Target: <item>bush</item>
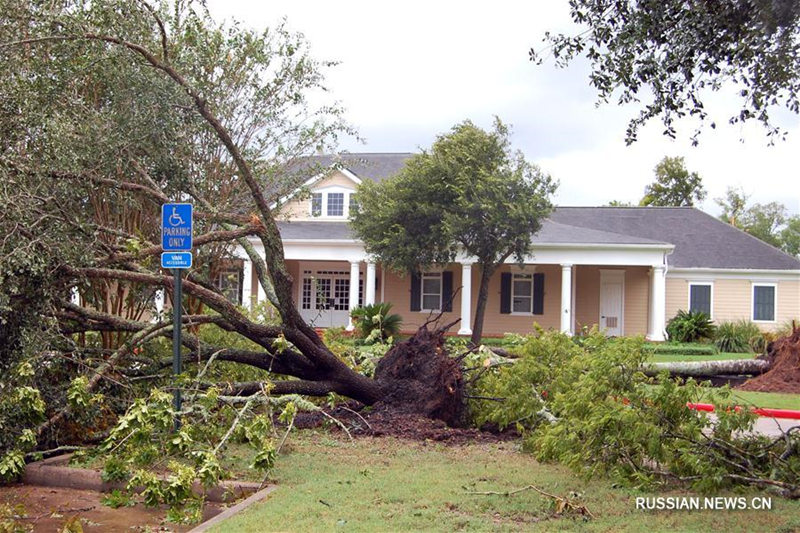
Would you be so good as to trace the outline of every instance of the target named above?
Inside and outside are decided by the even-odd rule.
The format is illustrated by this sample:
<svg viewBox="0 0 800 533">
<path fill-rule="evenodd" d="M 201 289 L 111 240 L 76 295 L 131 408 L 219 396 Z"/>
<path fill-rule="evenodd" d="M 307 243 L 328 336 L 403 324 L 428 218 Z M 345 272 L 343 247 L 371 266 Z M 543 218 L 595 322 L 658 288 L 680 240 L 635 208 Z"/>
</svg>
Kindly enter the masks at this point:
<svg viewBox="0 0 800 533">
<path fill-rule="evenodd" d="M 698 356 L 715 355 L 719 353 L 717 347 L 713 344 L 680 344 L 667 343 L 663 344 L 647 344 L 644 348 L 647 352 L 659 355 L 687 355 Z"/>
<path fill-rule="evenodd" d="M 376 342 L 386 342 L 388 339 L 393 338 L 399 333 L 402 322 L 401 316 L 397 314 L 389 314 L 392 304 L 388 302 L 383 302 L 359 307 L 353 310 L 351 315 L 355 323 L 356 330 L 359 336 L 368 344 Z"/>
<path fill-rule="evenodd" d="M 763 338 L 762 334 L 758 327 L 750 321 L 742 319 L 734 322 L 723 322 L 717 328 L 715 339 L 715 344 L 721 352 L 742 353 L 749 353 L 753 351 L 751 343 L 756 344 L 759 338 Z"/>
<path fill-rule="evenodd" d="M 682 342 L 694 342 L 706 338 L 711 339 L 714 335 L 715 328 L 708 314 L 698 311 L 693 311 L 687 312 L 680 309 L 674 318 L 670 320 L 667 325 L 667 332 L 671 341 Z"/>
</svg>

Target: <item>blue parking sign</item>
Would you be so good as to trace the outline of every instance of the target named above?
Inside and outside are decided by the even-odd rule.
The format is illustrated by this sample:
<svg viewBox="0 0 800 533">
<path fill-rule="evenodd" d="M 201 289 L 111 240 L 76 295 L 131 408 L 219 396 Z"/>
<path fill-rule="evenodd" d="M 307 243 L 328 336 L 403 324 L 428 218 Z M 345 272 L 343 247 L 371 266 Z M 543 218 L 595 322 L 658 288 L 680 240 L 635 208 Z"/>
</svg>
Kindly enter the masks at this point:
<svg viewBox="0 0 800 533">
<path fill-rule="evenodd" d="M 164 252 L 173 251 L 190 251 L 192 247 L 193 217 L 193 208 L 192 204 L 186 203 L 171 203 L 162 205 L 162 248 Z"/>
</svg>

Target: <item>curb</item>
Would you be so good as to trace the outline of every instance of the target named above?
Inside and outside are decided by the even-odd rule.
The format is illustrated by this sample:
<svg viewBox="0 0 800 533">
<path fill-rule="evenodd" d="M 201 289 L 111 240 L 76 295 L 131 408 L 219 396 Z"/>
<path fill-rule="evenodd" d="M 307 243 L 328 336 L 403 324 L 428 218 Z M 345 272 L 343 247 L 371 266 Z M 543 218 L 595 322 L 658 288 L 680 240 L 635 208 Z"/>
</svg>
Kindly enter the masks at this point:
<svg viewBox="0 0 800 533">
<path fill-rule="evenodd" d="M 23 482 L 30 485 L 49 487 L 58 487 L 89 490 L 100 492 L 110 492 L 115 489 L 125 489 L 126 483 L 122 482 L 104 482 L 99 471 L 62 466 L 71 459 L 72 453 L 27 464 L 22 478 Z M 205 495 L 206 500 L 211 502 L 222 503 L 233 501 L 258 491 L 261 485 L 256 482 L 232 481 L 222 481 L 216 486 L 206 489 L 198 482 L 194 483 L 192 489 L 197 495 Z"/>
<path fill-rule="evenodd" d="M 751 408 L 752 412 L 758 416 L 765 417 L 785 419 L 800 420 L 800 411 L 798 410 L 777 409 L 765 408 Z M 692 403 L 687 403 L 687 407 L 699 411 L 710 412 L 714 412 L 715 408 L 714 404 Z M 734 408 L 738 411 L 738 410 L 742 409 L 741 405 Z"/>
<path fill-rule="evenodd" d="M 205 522 L 192 529 L 187 533 L 204 533 L 210 528 L 219 524 L 237 514 L 243 511 L 252 505 L 265 499 L 278 486 L 274 485 L 270 485 L 265 488 L 253 494 L 246 499 L 229 508 Z"/>
</svg>

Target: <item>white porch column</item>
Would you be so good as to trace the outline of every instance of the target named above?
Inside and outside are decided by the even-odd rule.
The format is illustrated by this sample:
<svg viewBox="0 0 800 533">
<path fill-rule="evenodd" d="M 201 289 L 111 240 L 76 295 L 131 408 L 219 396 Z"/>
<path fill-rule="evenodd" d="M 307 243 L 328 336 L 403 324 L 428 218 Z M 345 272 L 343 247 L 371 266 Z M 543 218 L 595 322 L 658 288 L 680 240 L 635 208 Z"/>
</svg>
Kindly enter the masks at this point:
<svg viewBox="0 0 800 533">
<path fill-rule="evenodd" d="M 462 262 L 462 276 L 461 299 L 461 313 L 460 328 L 457 333 L 460 335 L 472 335 L 471 322 L 471 294 L 472 278 L 471 271 L 472 263 L 466 262 Z"/>
<path fill-rule="evenodd" d="M 573 335 L 572 306 L 572 264 L 566 263 L 561 265 L 562 269 L 561 290 L 561 313 L 560 328 L 561 332 L 569 335 Z"/>
<path fill-rule="evenodd" d="M 254 306 L 251 298 L 252 292 L 252 262 L 248 256 L 243 259 L 242 282 L 242 306 L 249 310 Z"/>
<path fill-rule="evenodd" d="M 349 311 L 351 312 L 358 306 L 360 262 L 350 262 L 350 276 L 349 299 Z M 346 328 L 347 331 L 354 331 L 354 326 L 352 316 L 348 315 L 348 324 Z"/>
<path fill-rule="evenodd" d="M 371 305 L 375 303 L 376 281 L 376 266 L 374 262 L 368 262 L 367 266 L 365 288 L 365 292 L 364 301 L 365 305 Z"/>
<path fill-rule="evenodd" d="M 654 265 L 651 270 L 650 289 L 650 307 L 648 332 L 646 338 L 651 341 L 665 341 L 666 309 L 665 311 L 666 299 L 665 268 L 664 265 Z"/>
</svg>

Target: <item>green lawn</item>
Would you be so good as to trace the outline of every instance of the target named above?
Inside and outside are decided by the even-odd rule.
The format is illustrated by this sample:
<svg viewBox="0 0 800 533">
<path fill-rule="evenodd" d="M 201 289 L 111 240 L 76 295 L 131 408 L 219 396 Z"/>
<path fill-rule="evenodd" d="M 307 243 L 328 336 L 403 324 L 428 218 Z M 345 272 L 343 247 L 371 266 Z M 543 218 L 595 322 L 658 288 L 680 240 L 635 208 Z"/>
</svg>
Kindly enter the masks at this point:
<svg viewBox="0 0 800 533">
<path fill-rule="evenodd" d="M 732 393 L 734 400 L 741 405 L 778 409 L 787 409 L 800 410 L 800 395 L 794 394 L 775 393 L 734 390 Z"/>
<path fill-rule="evenodd" d="M 278 488 L 263 502 L 253 506 L 213 530 L 218 532 L 277 531 L 574 531 L 742 531 L 746 530 L 793 531 L 800 527 L 800 502 L 773 497 L 772 511 L 645 511 L 636 509 L 635 497 L 665 495 L 612 487 L 610 482 L 603 480 L 585 482 L 561 466 L 540 464 L 518 450 L 515 442 L 448 447 L 433 442 L 419 443 L 387 438 L 361 438 L 352 443 L 323 432 L 304 431 L 292 437 L 290 451 L 278 460 L 274 475 Z M 596 518 L 586 522 L 582 517 L 556 516 L 550 499 L 528 490 L 509 496 L 467 494 L 471 491 L 507 491 L 532 484 L 555 495 L 581 494 L 576 501 L 587 507 Z M 674 496 L 691 496 L 683 490 L 667 494 Z M 746 498 L 767 493 L 746 492 Z"/>
<path fill-rule="evenodd" d="M 755 354 L 741 353 L 734 353 L 723 352 L 711 355 L 695 355 L 673 354 L 653 354 L 648 360 L 652 362 L 666 362 L 689 361 L 708 361 L 719 360 L 742 359 L 750 359 L 755 357 Z"/>
</svg>

